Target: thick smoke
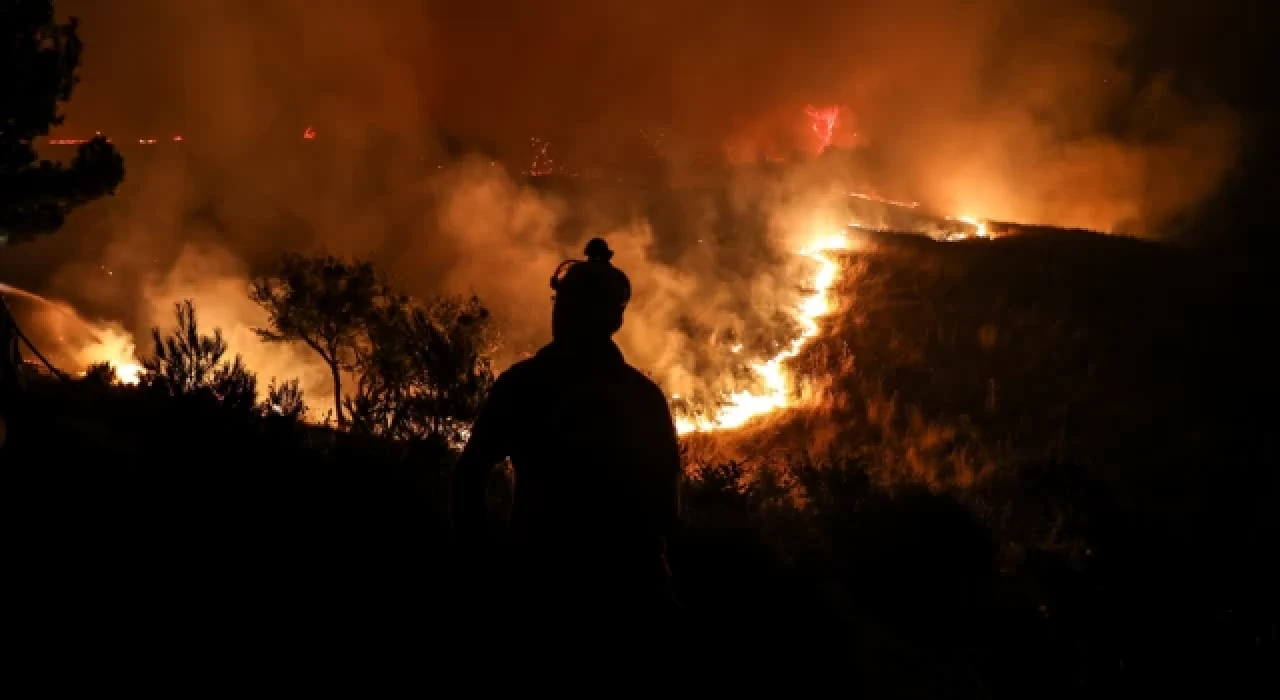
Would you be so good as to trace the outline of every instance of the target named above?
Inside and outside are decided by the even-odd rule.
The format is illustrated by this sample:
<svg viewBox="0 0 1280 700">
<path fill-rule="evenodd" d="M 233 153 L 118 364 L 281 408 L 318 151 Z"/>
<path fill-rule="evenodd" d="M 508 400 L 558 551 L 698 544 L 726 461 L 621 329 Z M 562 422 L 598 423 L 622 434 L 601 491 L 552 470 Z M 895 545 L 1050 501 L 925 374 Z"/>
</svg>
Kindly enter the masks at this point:
<svg viewBox="0 0 1280 700">
<path fill-rule="evenodd" d="M 1211 98 L 1190 99 L 1177 78 L 1146 58 L 1169 32 L 1128 22 L 1118 9 L 1127 3 L 1083 0 L 1049 4 L 1019 0 L 868 0 L 834 4 L 815 0 L 688 3 L 572 0 L 472 4 L 399 0 L 369 4 L 203 0 L 181 3 L 141 0 L 124 4 L 61 0 L 60 9 L 82 15 L 89 54 L 71 125 L 127 133 L 187 129 L 218 149 L 217 160 L 242 172 L 246 163 L 274 155 L 263 135 L 322 123 L 324 138 L 355 144 L 384 129 L 401 140 L 424 141 L 428 125 L 480 137 L 514 154 L 534 135 L 551 140 L 562 157 L 622 155 L 641 129 L 668 131 L 663 147 L 674 160 L 712 144 L 741 156 L 788 150 L 809 137 L 802 110 L 806 104 L 842 104 L 841 144 L 866 144 L 880 185 L 947 211 L 985 217 L 1155 235 L 1209 194 L 1235 157 L 1235 120 Z M 286 180 L 276 197 L 298 199 Z"/>
<path fill-rule="evenodd" d="M 842 105 L 835 144 L 855 148 L 856 173 L 887 195 L 915 199 L 954 214 L 1156 235 L 1208 195 L 1234 158 L 1234 121 L 1216 102 L 1187 98 L 1167 74 L 1131 68 L 1142 37 L 1118 15 L 1089 0 L 1061 3 L 900 1 L 695 3 L 599 1 L 479 4 L 401 0 L 366 4 L 231 0 L 99 2 L 60 0 L 59 11 L 81 17 L 86 61 L 62 137 L 109 133 L 124 147 L 129 173 L 118 197 L 78 212 L 63 233 L 6 256 L 52 275 L 38 286 L 97 317 L 119 319 L 137 332 L 170 325 L 173 302 L 191 296 L 208 325 L 219 324 L 262 375 L 301 376 L 314 393 L 324 394 L 323 374 L 306 354 L 256 344 L 249 329 L 262 318 L 244 297 L 246 275 L 284 249 L 373 258 L 411 293 L 477 292 L 503 320 L 512 359 L 548 338 L 550 271 L 592 235 L 607 235 L 636 288 L 636 299 L 620 340 L 633 360 L 680 394 L 726 386 L 735 372 L 723 349 L 745 343 L 747 354 L 766 355 L 785 339 L 797 262 L 784 255 L 812 234 L 841 222 L 814 164 L 778 178 L 749 167 L 708 187 L 692 165 L 707 152 L 751 162 L 812 148 L 806 105 Z M 621 161 L 634 152 L 640 131 L 661 134 L 667 196 L 598 183 L 555 195 L 533 190 L 514 174 L 528 163 L 529 137 L 548 139 L 561 161 Z M 441 168 L 450 133 L 490 153 Z M 124 145 L 138 138 L 158 138 L 155 148 Z M 315 141 L 300 140 L 305 127 L 316 129 Z"/>
</svg>

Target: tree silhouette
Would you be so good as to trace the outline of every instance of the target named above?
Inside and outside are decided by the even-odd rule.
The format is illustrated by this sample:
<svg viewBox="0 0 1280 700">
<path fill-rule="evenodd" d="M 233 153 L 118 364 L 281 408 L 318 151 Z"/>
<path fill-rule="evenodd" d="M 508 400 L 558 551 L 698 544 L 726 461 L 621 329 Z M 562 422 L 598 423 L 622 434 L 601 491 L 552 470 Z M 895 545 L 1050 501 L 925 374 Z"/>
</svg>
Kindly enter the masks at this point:
<svg viewBox="0 0 1280 700">
<path fill-rule="evenodd" d="M 154 355 L 143 360 L 146 382 L 175 396 L 210 394 L 222 405 L 235 410 L 253 411 L 256 399 L 256 375 L 247 369 L 240 355 L 236 355 L 230 362 L 223 361 L 228 349 L 220 328 L 215 328 L 212 336 L 200 334 L 194 303 L 188 300 L 175 304 L 176 325 L 169 336 L 162 336 L 160 328 L 153 328 Z"/>
<path fill-rule="evenodd" d="M 256 277 L 251 284 L 250 297 L 268 312 L 270 328 L 254 329 L 260 337 L 269 342 L 303 342 L 320 356 L 330 369 L 334 386 L 335 412 L 339 428 L 347 426 L 342 401 L 342 371 L 354 368 L 367 323 L 385 296 L 385 286 L 379 282 L 371 264 L 357 261 L 350 262 L 330 256 L 309 257 L 290 252 L 282 258 L 273 274 Z"/>
<path fill-rule="evenodd" d="M 59 107 L 69 100 L 78 80 L 76 73 L 81 61 L 82 44 L 77 34 L 77 21 L 74 17 L 64 24 L 55 23 L 52 0 L 6 0 L 0 3 L 0 243 L 24 240 L 59 229 L 70 210 L 113 192 L 125 176 L 122 157 L 102 136 L 82 144 L 70 166 L 38 158 L 33 143 L 64 120 Z"/>
</svg>

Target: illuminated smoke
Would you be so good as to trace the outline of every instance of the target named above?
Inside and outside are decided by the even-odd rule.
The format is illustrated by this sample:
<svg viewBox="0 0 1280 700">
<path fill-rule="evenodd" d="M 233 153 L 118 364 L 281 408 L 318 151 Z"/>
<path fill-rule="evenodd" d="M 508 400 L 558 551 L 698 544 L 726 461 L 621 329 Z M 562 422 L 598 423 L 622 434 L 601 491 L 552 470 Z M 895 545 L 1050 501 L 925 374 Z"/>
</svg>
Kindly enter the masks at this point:
<svg viewBox="0 0 1280 700">
<path fill-rule="evenodd" d="M 618 150 L 619 135 L 661 124 L 662 188 L 703 187 L 703 158 L 731 141 L 750 157 L 819 149 L 839 161 L 855 114 L 869 160 L 847 166 L 875 188 L 844 188 L 965 219 L 1028 221 L 1153 235 L 1209 195 L 1234 156 L 1234 117 L 1219 104 L 1179 94 L 1169 75 L 1139 75 L 1125 59 L 1135 44 L 1131 26 L 1094 3 L 954 3 L 933 0 L 857 3 L 743 3 L 730 23 L 718 9 L 694 4 L 569 2 L 557 11 L 451 2 L 446 11 L 422 2 L 348 3 L 137 0 L 128 4 L 59 0 L 58 11 L 79 16 L 86 48 L 82 83 L 54 140 L 73 143 L 101 128 L 122 144 L 130 172 L 118 196 L 76 212 L 61 233 L 32 247 L 6 250 L 5 271 L 41 270 L 38 286 L 96 316 L 117 318 L 139 339 L 154 325 L 169 327 L 173 302 L 192 296 L 205 326 L 220 324 L 263 377 L 303 375 L 312 405 L 325 405 L 323 376 L 309 384 L 315 360 L 286 346 L 261 346 L 248 330 L 261 319 L 243 297 L 248 271 L 286 249 L 370 258 L 413 294 L 477 292 L 502 317 L 512 360 L 548 338 L 547 274 L 593 235 L 606 235 L 638 291 L 619 341 L 632 362 L 654 375 L 671 393 L 775 396 L 762 369 L 795 339 L 805 297 L 792 289 L 813 279 L 787 264 L 811 243 L 784 235 L 841 229 L 846 220 L 818 227 L 796 218 L 761 234 L 735 225 L 743 209 L 792 212 L 791 197 L 825 188 L 830 181 L 774 187 L 753 171 L 724 176 L 727 208 L 696 197 L 668 224 L 610 205 L 608 192 L 571 200 L 535 192 L 506 172 L 549 172 Z M 442 167 L 437 131 L 484 135 L 509 159 Z M 529 134 L 536 134 L 556 159 L 529 158 Z M 182 148 L 136 142 L 172 132 Z M 734 365 L 745 365 L 756 386 L 737 380 Z M 107 283 L 96 272 L 102 264 L 118 271 Z"/>
<path fill-rule="evenodd" d="M 709 417 L 677 417 L 677 431 L 682 434 L 737 429 L 753 419 L 784 408 L 795 405 L 794 388 L 783 363 L 797 356 L 809 341 L 816 337 L 819 331 L 818 321 L 833 309 L 827 294 L 837 280 L 838 264 L 827 254 L 832 251 L 847 250 L 851 244 L 843 232 L 816 237 L 797 253 L 814 261 L 819 267 L 811 283 L 812 291 L 803 298 L 794 315 L 803 330 L 781 352 L 763 362 L 754 363 L 749 367 L 763 386 L 763 390 L 745 390 L 734 392 L 726 398 L 724 404 Z M 730 350 L 736 353 L 742 349 L 739 344 Z"/>
<path fill-rule="evenodd" d="M 120 383 L 133 385 L 139 383 L 143 367 L 138 363 L 134 338 L 117 323 L 91 321 L 82 317 L 73 307 L 63 301 L 52 299 L 0 282 L 0 292 L 35 303 L 27 319 L 32 323 L 26 324 L 28 337 L 44 355 L 60 369 L 74 375 L 82 375 L 90 365 L 107 364 L 113 368 Z"/>
</svg>

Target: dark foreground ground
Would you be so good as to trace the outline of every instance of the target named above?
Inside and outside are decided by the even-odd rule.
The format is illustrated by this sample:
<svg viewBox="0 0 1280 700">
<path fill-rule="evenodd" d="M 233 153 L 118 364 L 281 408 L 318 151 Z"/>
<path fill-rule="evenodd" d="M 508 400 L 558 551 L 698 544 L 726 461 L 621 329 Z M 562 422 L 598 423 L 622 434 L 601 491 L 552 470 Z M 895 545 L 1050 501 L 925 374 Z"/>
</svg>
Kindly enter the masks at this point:
<svg viewBox="0 0 1280 700">
<path fill-rule="evenodd" d="M 845 280 L 861 303 L 832 321 L 832 334 L 800 359 L 806 372 L 832 378 L 826 408 L 776 424 L 745 464 L 691 459 L 682 529 L 670 548 L 684 619 L 655 645 L 671 645 L 669 669 L 731 687 L 782 681 L 790 691 L 817 683 L 842 693 L 883 697 L 1061 697 L 1188 692 L 1224 697 L 1261 694 L 1276 683 L 1275 372 L 1267 339 L 1275 314 L 1266 283 L 1227 263 L 1125 240 L 1052 232 L 972 245 L 939 244 L 919 238 L 885 238 L 876 254 L 850 257 Z M 5 515 L 5 624 L 17 664 L 55 682 L 182 677 L 181 687 L 200 687 L 254 670 L 311 666 L 295 678 L 313 680 L 367 663 L 407 670 L 428 689 L 502 678 L 502 670 L 470 670 L 500 657 L 503 639 L 483 628 L 481 606 L 458 573 L 443 492 L 451 457 L 429 446 L 384 444 L 93 382 L 35 383 L 9 404 L 10 440 L 0 452 L 0 489 Z M 581 681 L 591 671 L 567 657 L 551 674 Z M 465 647 L 456 641 L 463 630 L 491 643 Z"/>
</svg>

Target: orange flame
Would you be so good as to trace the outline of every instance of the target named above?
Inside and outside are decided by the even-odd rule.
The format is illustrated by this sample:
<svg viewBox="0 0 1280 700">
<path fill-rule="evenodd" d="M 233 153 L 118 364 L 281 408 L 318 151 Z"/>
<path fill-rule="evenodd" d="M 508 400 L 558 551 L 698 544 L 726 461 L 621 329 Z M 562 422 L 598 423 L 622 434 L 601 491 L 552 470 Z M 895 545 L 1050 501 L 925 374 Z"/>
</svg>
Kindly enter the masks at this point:
<svg viewBox="0 0 1280 700">
<path fill-rule="evenodd" d="M 755 418 L 792 405 L 793 381 L 783 366 L 785 362 L 798 355 L 803 348 L 819 331 L 818 320 L 832 312 L 828 292 L 838 279 L 839 266 L 826 252 L 838 250 L 848 250 L 851 244 L 844 233 L 837 233 L 818 237 L 797 252 L 819 263 L 819 269 L 812 283 L 813 292 L 804 297 L 794 313 L 802 328 L 800 335 L 792 340 L 788 347 L 767 361 L 751 364 L 750 369 L 760 378 L 765 390 L 757 393 L 745 390 L 732 393 L 713 418 L 681 418 L 676 421 L 678 434 L 736 429 Z"/>
<path fill-rule="evenodd" d="M 145 368 L 136 360 L 136 348 L 133 339 L 127 332 L 111 327 L 99 328 L 93 343 L 81 349 L 76 353 L 77 359 L 82 366 L 104 363 L 109 364 L 115 372 L 117 382 L 128 385 L 138 385 Z"/>
</svg>

